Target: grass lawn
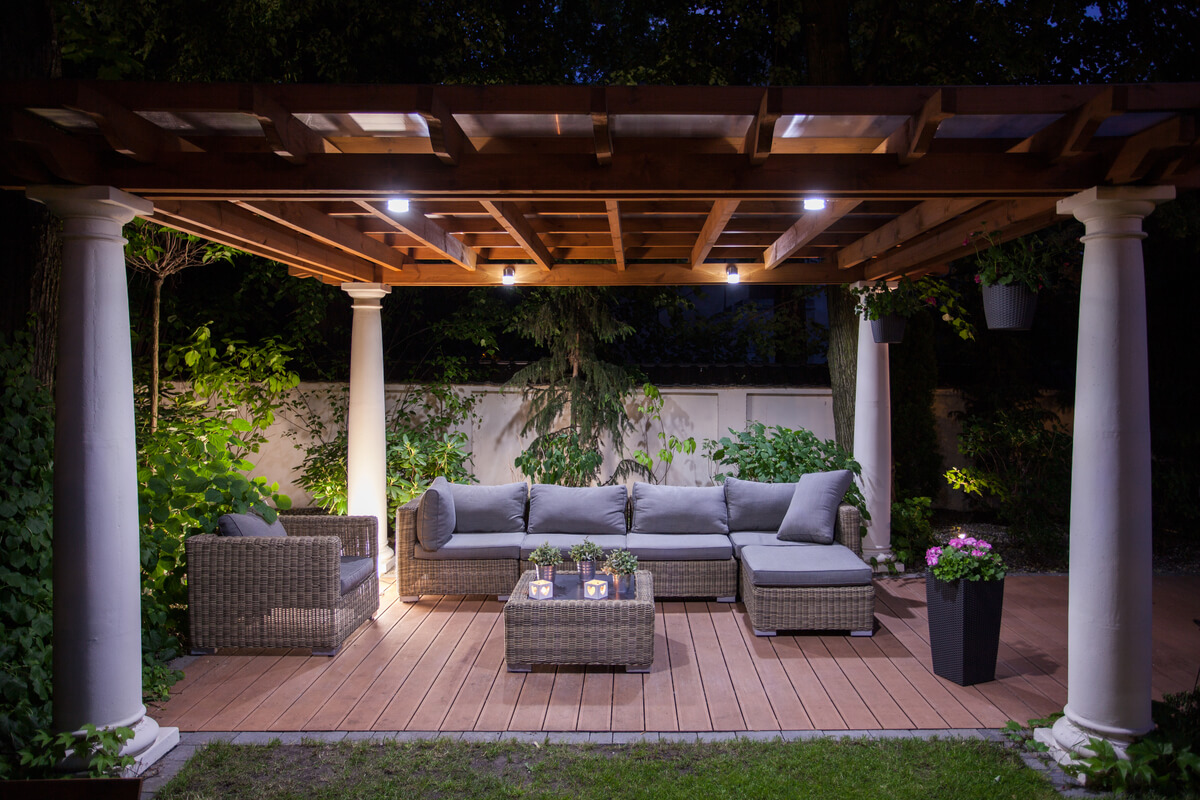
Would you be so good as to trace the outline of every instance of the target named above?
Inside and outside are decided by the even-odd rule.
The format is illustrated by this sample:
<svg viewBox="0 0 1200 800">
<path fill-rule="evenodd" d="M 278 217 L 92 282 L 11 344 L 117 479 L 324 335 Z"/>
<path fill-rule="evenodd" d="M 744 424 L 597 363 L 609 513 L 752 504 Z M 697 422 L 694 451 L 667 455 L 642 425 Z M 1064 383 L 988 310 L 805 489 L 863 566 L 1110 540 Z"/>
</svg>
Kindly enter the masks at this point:
<svg viewBox="0 0 1200 800">
<path fill-rule="evenodd" d="M 1017 751 L 1000 744 L 978 740 L 815 740 L 797 742 L 656 743 L 631 745 L 536 745 L 516 742 L 472 743 L 445 740 L 254 746 L 214 743 L 197 752 L 184 768 L 158 795 L 159 800 L 348 798 L 534 798 L 684 800 L 727 798 L 884 798 L 888 800 L 943 798 L 1020 798 L 1024 800 L 1059 797 L 1047 779 L 1024 766 Z"/>
</svg>

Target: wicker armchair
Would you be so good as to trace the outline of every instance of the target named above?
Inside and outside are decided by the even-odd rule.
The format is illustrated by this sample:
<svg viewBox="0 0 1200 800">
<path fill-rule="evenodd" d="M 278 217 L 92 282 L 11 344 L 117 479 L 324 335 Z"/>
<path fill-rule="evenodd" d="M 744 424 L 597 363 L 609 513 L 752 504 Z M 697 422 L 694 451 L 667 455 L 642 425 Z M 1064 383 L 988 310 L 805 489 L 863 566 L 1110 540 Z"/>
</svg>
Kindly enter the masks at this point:
<svg viewBox="0 0 1200 800">
<path fill-rule="evenodd" d="M 340 591 L 340 556 L 366 556 L 377 562 L 377 520 L 369 516 L 286 516 L 281 517 L 287 537 L 228 537 L 209 534 L 193 536 L 186 540 L 191 649 L 193 653 L 211 652 L 218 647 L 310 647 L 315 655 L 334 655 L 348 636 L 379 609 L 379 585 L 377 570 L 344 594 Z"/>
</svg>

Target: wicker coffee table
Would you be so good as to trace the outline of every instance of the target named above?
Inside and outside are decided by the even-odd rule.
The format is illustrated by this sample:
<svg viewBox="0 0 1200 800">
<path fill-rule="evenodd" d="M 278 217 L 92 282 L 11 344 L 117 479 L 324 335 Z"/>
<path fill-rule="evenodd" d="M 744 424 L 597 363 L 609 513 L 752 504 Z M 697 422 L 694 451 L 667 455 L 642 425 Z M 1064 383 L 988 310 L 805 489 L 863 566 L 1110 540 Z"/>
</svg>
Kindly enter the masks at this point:
<svg viewBox="0 0 1200 800">
<path fill-rule="evenodd" d="M 535 578 L 531 569 L 522 574 L 504 607 L 506 668 L 511 672 L 529 672 L 532 664 L 583 665 L 624 665 L 627 672 L 648 672 L 652 663 L 655 618 L 652 573 L 643 570 L 636 573 L 633 596 L 595 600 L 581 598 L 578 573 L 559 572 L 555 581 L 556 598 L 533 600 L 528 597 L 529 582 Z"/>
</svg>

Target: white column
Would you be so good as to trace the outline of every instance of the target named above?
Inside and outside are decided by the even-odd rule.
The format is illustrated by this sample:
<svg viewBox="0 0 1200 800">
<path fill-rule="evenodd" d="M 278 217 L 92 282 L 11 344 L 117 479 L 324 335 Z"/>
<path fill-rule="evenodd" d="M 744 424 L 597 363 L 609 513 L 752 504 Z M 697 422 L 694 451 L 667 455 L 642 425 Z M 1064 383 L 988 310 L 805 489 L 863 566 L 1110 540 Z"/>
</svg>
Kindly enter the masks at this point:
<svg viewBox="0 0 1200 800">
<path fill-rule="evenodd" d="M 1174 197 L 1174 187 L 1097 187 L 1058 202 L 1059 214 L 1072 214 L 1085 224 L 1076 381 L 1070 529 L 1070 575 L 1068 619 L 1068 701 L 1051 737 L 1061 758 L 1080 753 L 1091 736 L 1110 740 L 1118 749 L 1151 729 L 1151 655 L 1152 589 L 1150 439 L 1142 220 L 1158 202 Z"/>
<path fill-rule="evenodd" d="M 56 391 L 53 552 L 53 725 L 57 730 L 80 732 L 86 722 L 101 728 L 132 727 L 136 735 L 122 750 L 138 759 L 138 772 L 178 743 L 178 728 L 160 728 L 142 705 L 141 592 L 138 497 L 130 328 L 122 226 L 136 215 L 152 213 L 152 203 L 110 187 L 31 187 L 27 196 L 44 203 L 63 220 L 63 262 L 60 294 Z"/>
<path fill-rule="evenodd" d="M 853 455 L 862 468 L 857 482 L 864 495 L 871 520 L 866 523 L 867 533 L 863 543 L 863 558 L 869 562 L 874 557 L 877 570 L 886 570 L 886 564 L 895 560 L 890 546 L 891 478 L 892 473 L 889 345 L 875 343 L 869 321 L 860 318 L 857 358 L 855 425 Z"/>
<path fill-rule="evenodd" d="M 348 427 L 348 513 L 352 515 L 371 515 L 379 519 L 378 540 L 379 559 L 378 568 L 381 575 L 394 566 L 394 553 L 387 544 L 386 445 L 386 422 L 384 372 L 381 319 L 381 299 L 392 291 L 390 286 L 374 283 L 344 283 L 341 288 L 353 299 L 353 310 Z"/>
</svg>

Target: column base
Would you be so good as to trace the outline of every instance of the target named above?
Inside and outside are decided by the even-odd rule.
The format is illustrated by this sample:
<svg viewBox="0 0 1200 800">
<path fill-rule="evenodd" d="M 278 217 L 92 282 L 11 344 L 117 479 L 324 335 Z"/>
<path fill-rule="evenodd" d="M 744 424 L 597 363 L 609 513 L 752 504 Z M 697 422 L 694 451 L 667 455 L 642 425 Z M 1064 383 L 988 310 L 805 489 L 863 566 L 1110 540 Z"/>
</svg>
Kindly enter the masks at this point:
<svg viewBox="0 0 1200 800">
<path fill-rule="evenodd" d="M 178 745 L 180 740 L 179 729 L 175 727 L 159 727 L 156 722 L 147 717 L 135 727 L 135 741 L 137 737 L 137 728 L 148 722 L 152 724 L 155 730 L 155 738 L 146 745 L 140 752 L 133 754 L 135 759 L 134 765 L 126 771 L 126 777 L 135 777 L 140 775 Z"/>
<path fill-rule="evenodd" d="M 875 574 L 893 574 L 905 572 L 905 565 L 896 559 L 895 554 L 888 549 L 873 551 L 864 547 L 863 558 L 870 565 Z"/>
<path fill-rule="evenodd" d="M 378 570 L 381 577 L 395 569 L 395 554 L 393 549 L 389 546 L 385 545 L 382 549 L 379 555 L 378 566 Z"/>
<path fill-rule="evenodd" d="M 1060 765 L 1066 767 L 1078 766 L 1081 760 L 1097 754 L 1089 746 L 1090 739 L 1098 739 L 1110 743 L 1118 757 L 1124 759 L 1129 745 L 1138 737 L 1132 734 L 1127 735 L 1092 731 L 1078 725 L 1064 715 L 1056 721 L 1052 728 L 1038 728 L 1033 731 L 1035 740 L 1047 746 L 1049 755 Z M 1076 778 L 1080 784 L 1086 784 L 1086 776 L 1081 775 Z"/>
</svg>

